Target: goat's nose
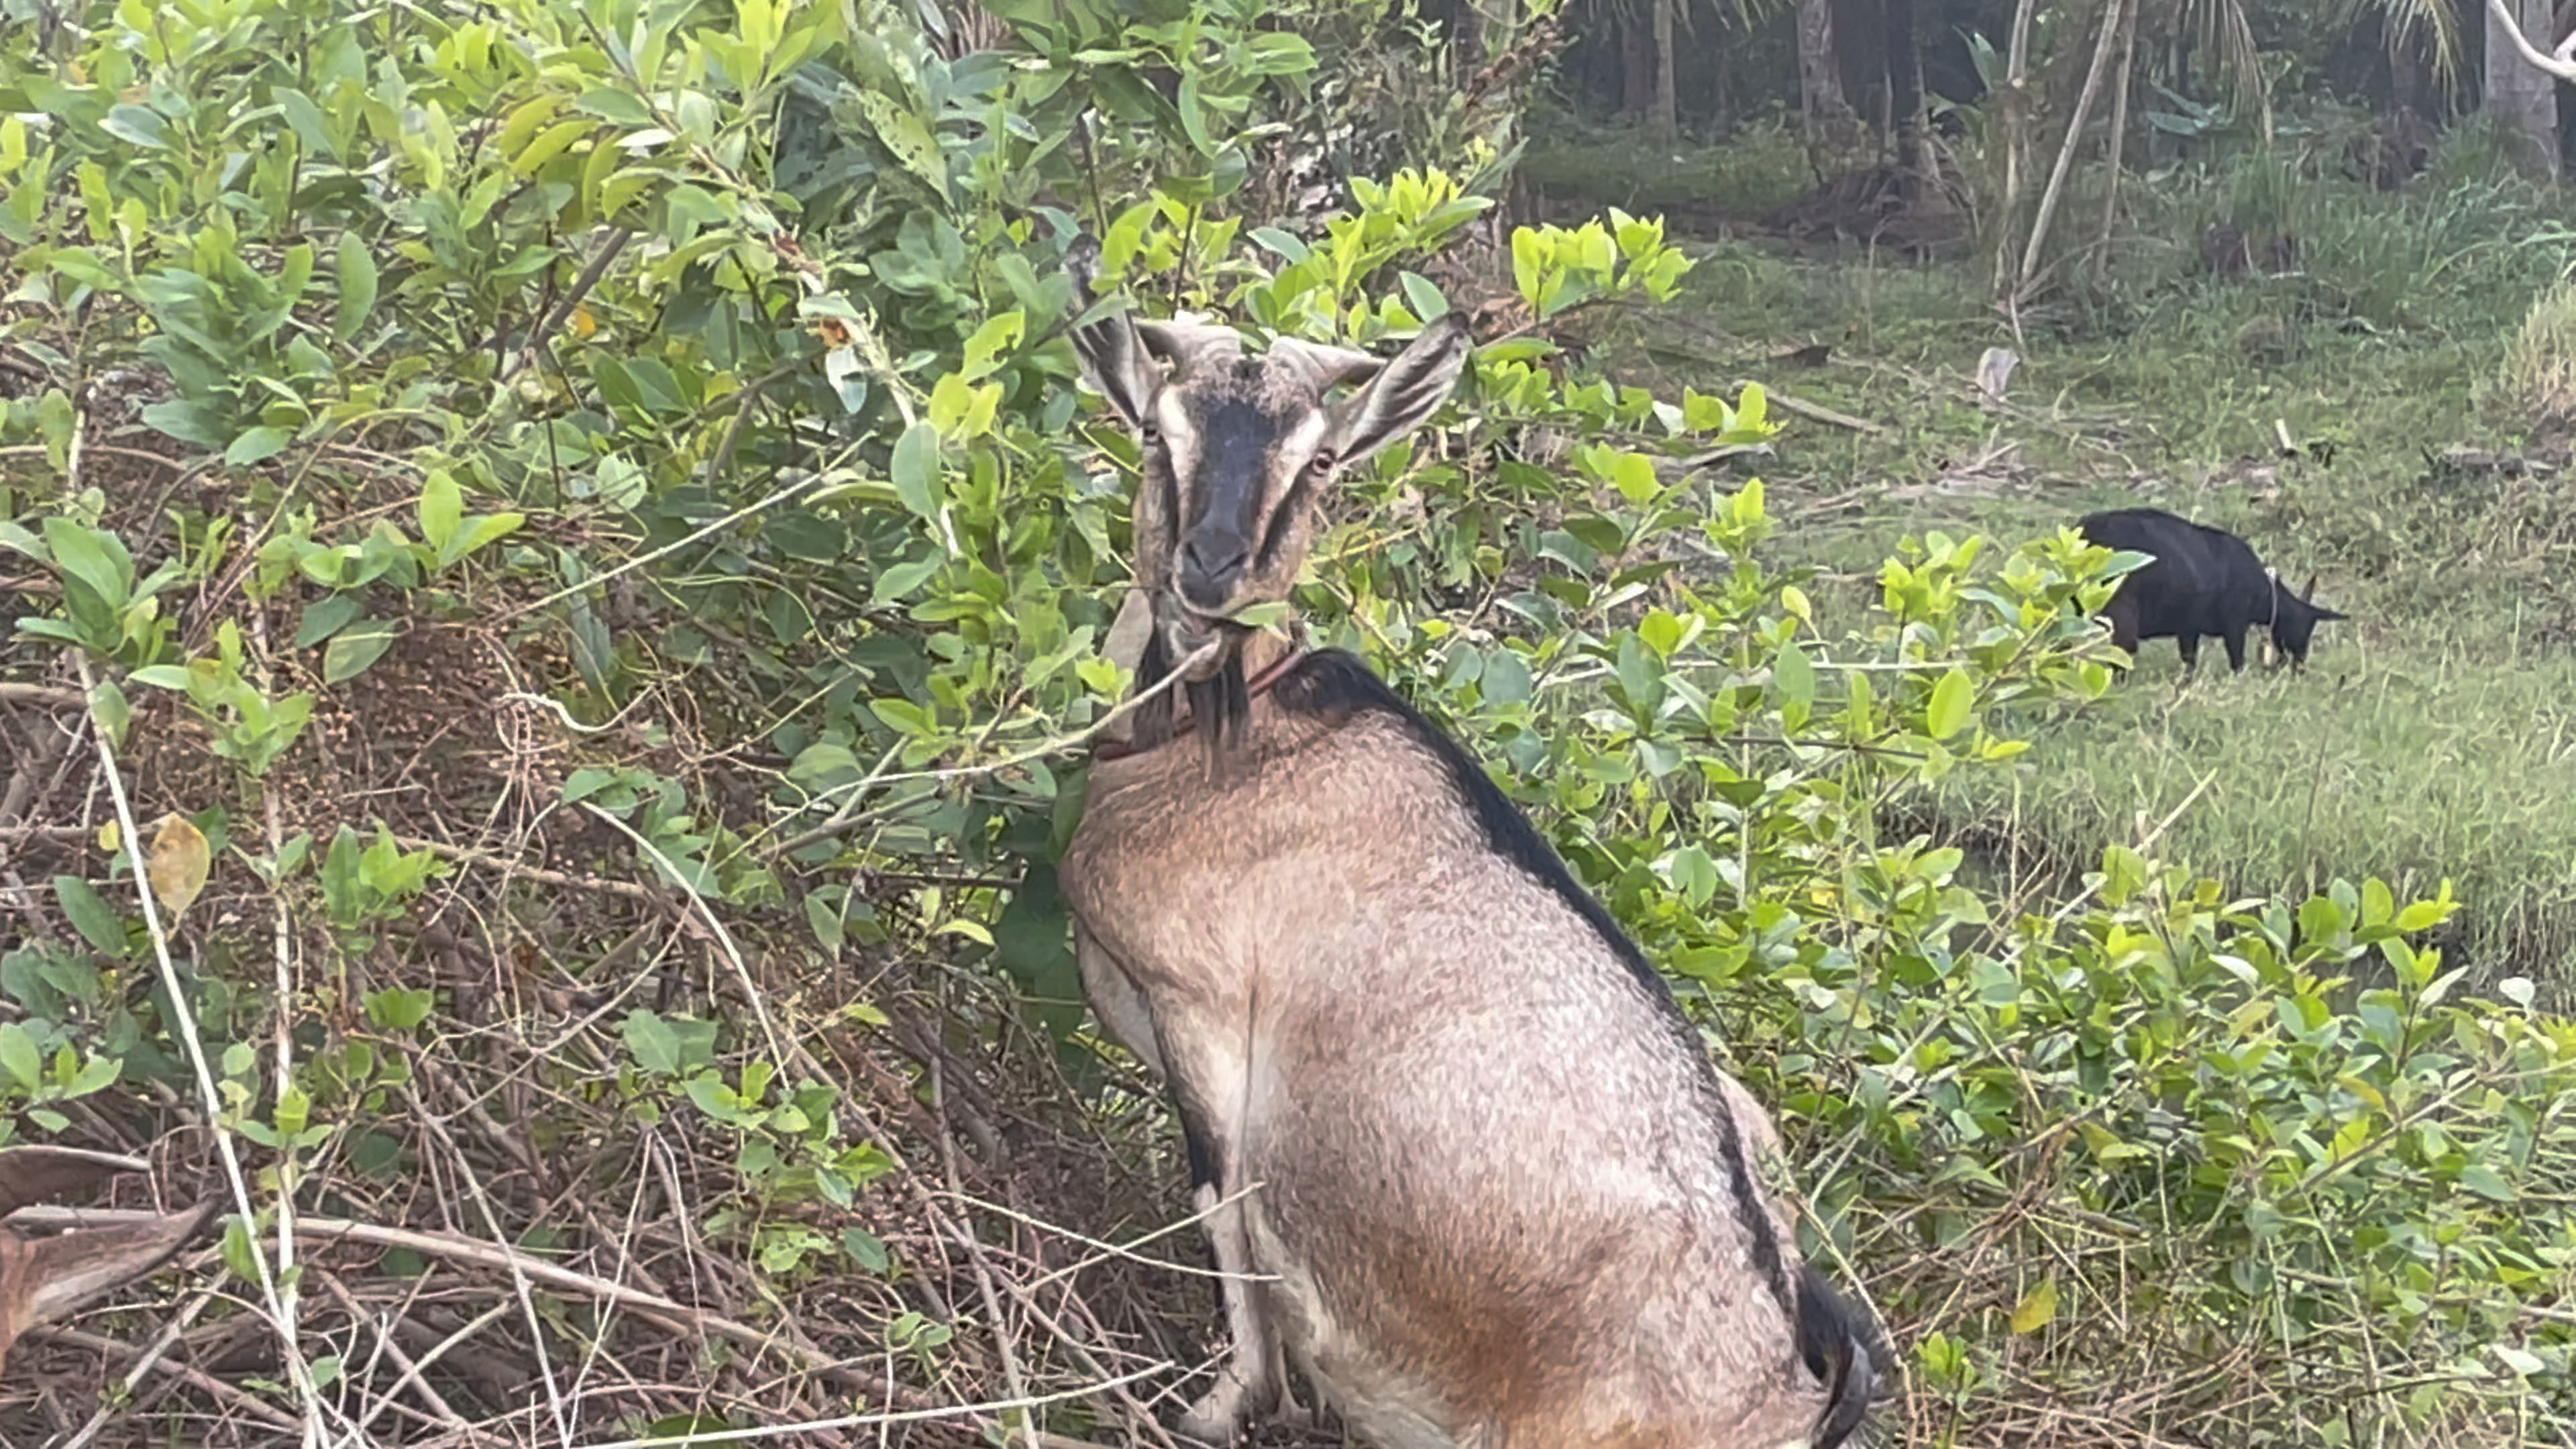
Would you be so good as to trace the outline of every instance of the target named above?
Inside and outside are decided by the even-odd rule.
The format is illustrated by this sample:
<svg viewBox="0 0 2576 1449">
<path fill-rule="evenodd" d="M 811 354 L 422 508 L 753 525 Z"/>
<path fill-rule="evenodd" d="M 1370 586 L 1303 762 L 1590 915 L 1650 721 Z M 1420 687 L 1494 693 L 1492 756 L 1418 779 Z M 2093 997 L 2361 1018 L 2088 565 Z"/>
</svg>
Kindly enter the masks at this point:
<svg viewBox="0 0 2576 1449">
<path fill-rule="evenodd" d="M 1202 608 L 1214 609 L 1222 606 L 1243 574 L 1250 549 L 1245 541 L 1230 537 L 1207 538 L 1194 535 L 1184 540 L 1180 552 L 1179 586 L 1185 600 Z"/>
</svg>

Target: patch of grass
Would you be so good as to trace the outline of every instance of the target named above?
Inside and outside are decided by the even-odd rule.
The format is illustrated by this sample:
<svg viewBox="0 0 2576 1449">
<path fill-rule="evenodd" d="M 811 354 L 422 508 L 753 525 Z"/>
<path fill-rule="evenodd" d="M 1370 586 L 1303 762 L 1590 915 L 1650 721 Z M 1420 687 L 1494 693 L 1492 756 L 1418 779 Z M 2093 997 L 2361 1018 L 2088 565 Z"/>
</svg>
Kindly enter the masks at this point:
<svg viewBox="0 0 2576 1449">
<path fill-rule="evenodd" d="M 2356 617 L 2322 628 L 2308 671 L 2227 673 L 2223 650 L 2205 645 L 2200 677 L 2184 684 L 2172 641 L 2152 641 L 2108 702 L 2069 717 L 2027 721 L 2037 743 L 2017 774 L 1964 781 L 1942 798 L 1931 826 L 2017 867 L 2088 868 L 2106 843 L 2147 839 L 2247 894 L 2305 890 L 2333 876 L 2377 873 L 2414 890 L 2450 877 L 2469 907 L 2454 946 L 2490 976 L 2519 972 L 2576 990 L 2576 582 L 2576 486 L 2561 474 L 2465 469 L 2436 462 L 2452 446 L 2513 453 L 2529 445 L 2538 398 L 2576 391 L 2576 301 L 2554 288 L 2572 253 L 2552 201 L 2482 164 L 2473 137 L 2448 144 L 2433 173 L 2401 195 L 2305 174 L 2290 188 L 2279 163 L 2137 183 L 2141 235 L 2124 243 L 2109 300 L 2028 316 L 2018 345 L 1987 302 L 1982 265 L 1919 269 L 1856 252 L 1797 260 L 1758 244 L 1711 248 L 1689 282 L 1696 321 L 1605 341 L 1641 375 L 1703 386 L 1747 376 L 1884 427 L 1862 434 L 1800 419 L 1762 473 L 1780 496 L 1807 500 L 1773 547 L 1826 572 L 1817 599 L 1840 615 L 1871 601 L 1875 564 L 1906 533 L 1984 531 L 2008 545 L 2106 506 L 2147 502 L 2236 530 L 2297 583 L 2319 572 L 2321 598 Z M 2300 233 L 2299 271 L 2285 277 L 2211 277 L 2188 239 L 2238 202 Z M 1967 383 L 1982 351 L 1998 344 L 2026 354 L 2004 412 L 1981 411 Z M 1762 360 L 1784 344 L 1835 340 L 1835 360 L 1820 369 L 1766 370 Z M 2302 444 L 2331 443 L 2331 458 L 2278 456 L 2276 425 Z"/>
<path fill-rule="evenodd" d="M 2535 300 L 2505 358 L 2504 379 L 2506 396 L 2523 404 L 2536 420 L 2562 424 L 2576 419 L 2576 284 L 2561 282 Z"/>
<path fill-rule="evenodd" d="M 1553 117 L 1540 124 L 1521 165 L 1525 180 L 1549 196 L 1573 202 L 1637 210 L 1687 206 L 1711 209 L 1729 216 L 1757 216 L 1811 189 L 1817 183 L 1791 120 L 1765 118 L 1746 123 L 1719 145 L 1693 139 L 1657 140 L 1640 127 Z"/>
</svg>

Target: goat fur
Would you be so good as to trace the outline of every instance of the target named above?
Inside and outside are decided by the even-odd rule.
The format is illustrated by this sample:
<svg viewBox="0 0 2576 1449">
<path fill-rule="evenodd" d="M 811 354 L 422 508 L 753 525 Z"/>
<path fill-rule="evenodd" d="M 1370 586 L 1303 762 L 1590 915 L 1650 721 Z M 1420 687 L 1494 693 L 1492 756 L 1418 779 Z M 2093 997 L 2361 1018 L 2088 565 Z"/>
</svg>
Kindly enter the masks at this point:
<svg viewBox="0 0 2576 1449">
<path fill-rule="evenodd" d="M 1384 1449 L 1765 1449 L 1845 1443 L 1864 1414 L 1883 1355 L 1861 1317 L 1799 1258 L 1788 1210 L 1757 1176 L 1777 1129 L 1741 1085 L 1712 1066 L 1661 977 L 1470 756 L 1349 654 L 1321 651 L 1285 665 L 1277 636 L 1237 630 L 1220 674 L 1186 696 L 1192 711 L 1223 709 L 1198 748 L 1172 744 L 1171 722 L 1139 728 L 1137 750 L 1095 762 L 1085 812 L 1061 865 L 1085 991 L 1104 1027 L 1171 1087 L 1180 1111 L 1234 1344 L 1217 1384 L 1179 1420 L 1190 1436 L 1224 1444 L 1258 1416 L 1299 1414 L 1287 1377 L 1293 1367 L 1361 1440 Z M 1273 348 L 1265 361 L 1200 342 L 1167 379 L 1151 368 L 1166 344 L 1113 316 L 1076 336 L 1092 374 L 1129 422 L 1157 420 L 1137 509 L 1138 581 L 1121 618 L 1148 609 L 1139 682 L 1150 684 L 1195 636 L 1169 629 L 1173 558 L 1193 511 L 1227 485 L 1192 471 L 1192 439 L 1172 437 L 1229 389 L 1254 397 L 1287 437 L 1267 454 L 1266 508 L 1313 507 L 1283 475 L 1308 466 L 1293 430 L 1325 415 L 1319 450 L 1343 465 L 1423 422 L 1464 362 L 1464 336 L 1426 336 L 1385 365 Z M 1237 595 L 1284 598 L 1303 557 L 1302 521 L 1274 519 L 1300 546 L 1243 578 Z M 1248 670 L 1277 682 L 1256 698 L 1243 685 Z M 1327 390 L 1357 379 L 1362 391 L 1336 405 Z"/>
</svg>

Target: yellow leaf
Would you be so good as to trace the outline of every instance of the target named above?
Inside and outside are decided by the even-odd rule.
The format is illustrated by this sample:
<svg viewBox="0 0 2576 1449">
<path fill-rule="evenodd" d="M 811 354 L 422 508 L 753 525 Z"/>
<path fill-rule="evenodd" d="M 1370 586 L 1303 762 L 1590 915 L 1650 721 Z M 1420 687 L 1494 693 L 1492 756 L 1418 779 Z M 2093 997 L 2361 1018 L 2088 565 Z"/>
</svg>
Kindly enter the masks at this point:
<svg viewBox="0 0 2576 1449">
<path fill-rule="evenodd" d="M 205 885 L 210 869 L 210 849 L 203 835 L 189 820 L 172 813 L 159 820 L 146 867 L 147 877 L 158 900 L 173 922 L 186 911 Z"/>
<path fill-rule="evenodd" d="M 570 329 L 577 338 L 587 339 L 596 333 L 598 325 L 594 316 L 586 306 L 577 306 L 570 319 Z"/>
<path fill-rule="evenodd" d="M 2024 1297 L 2011 1316 L 2011 1328 L 2014 1333 L 2024 1335 L 2035 1333 L 2054 1320 L 2058 1299 L 2053 1277 L 2045 1278 Z"/>
<path fill-rule="evenodd" d="M 122 838 L 120 828 L 116 820 L 110 819 L 101 824 L 96 833 L 96 839 L 99 849 L 104 853 L 112 856 L 119 850 Z"/>
</svg>

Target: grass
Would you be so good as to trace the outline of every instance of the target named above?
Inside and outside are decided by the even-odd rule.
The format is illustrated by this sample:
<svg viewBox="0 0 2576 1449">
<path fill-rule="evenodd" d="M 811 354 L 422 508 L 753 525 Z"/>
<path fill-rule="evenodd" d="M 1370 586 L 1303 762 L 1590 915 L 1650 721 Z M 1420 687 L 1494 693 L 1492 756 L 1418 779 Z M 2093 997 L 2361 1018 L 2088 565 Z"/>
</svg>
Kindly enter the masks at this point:
<svg viewBox="0 0 2576 1449">
<path fill-rule="evenodd" d="M 1745 123 L 1723 146 L 1653 138 L 1642 126 L 1585 121 L 1560 114 L 1543 114 L 1532 119 L 1538 134 L 1522 160 L 1523 179 L 1545 194 L 1636 211 L 1688 206 L 1712 208 L 1727 215 L 1753 216 L 1785 203 L 1816 185 L 1816 177 L 1798 142 L 1794 120 L 1769 117 Z"/>
<path fill-rule="evenodd" d="M 1645 330 L 1615 320 L 1601 338 L 1632 372 L 1674 385 L 1748 376 L 1883 426 L 1873 435 L 1797 421 L 1764 476 L 1803 505 L 1776 547 L 1827 571 L 1839 608 L 1858 615 L 1876 562 L 1906 532 L 1983 530 L 2008 545 L 2103 506 L 2148 502 L 2238 531 L 2295 583 L 2320 573 L 2319 596 L 2355 619 L 2322 627 L 2308 671 L 2228 671 L 2216 647 L 2185 682 L 2171 641 L 2153 641 L 2108 702 L 2063 718 L 2028 721 L 2038 744 L 2013 771 L 1977 773 L 1946 790 L 1921 824 L 1982 844 L 1997 869 L 2082 870 L 2108 842 L 2144 840 L 2252 895 L 2371 873 L 2425 887 L 2449 877 L 2470 907 L 2452 950 L 2489 977 L 2519 972 L 2576 993 L 2576 478 L 2436 464 L 2453 447 L 2510 455 L 2539 449 L 2531 379 L 2576 370 L 2558 277 L 2575 254 L 2558 203 L 2497 175 L 2471 136 L 2396 196 L 2308 173 L 2288 192 L 2271 160 L 2133 185 L 2137 234 L 2122 240 L 2107 293 L 2026 313 L 2008 411 L 1981 411 L 1967 383 L 1984 348 L 2017 344 L 1986 296 L 1982 263 L 1913 268 L 1856 252 L 1795 258 L 1759 241 L 1710 247 L 1686 285 L 1683 317 Z M 2193 240 L 2207 222 L 2260 201 L 2301 238 L 2298 275 L 2220 279 L 2201 269 Z M 1819 340 L 1837 348 L 1821 369 L 1765 370 L 1769 354 Z M 2331 447 L 2282 458 L 2275 432 Z"/>
</svg>

